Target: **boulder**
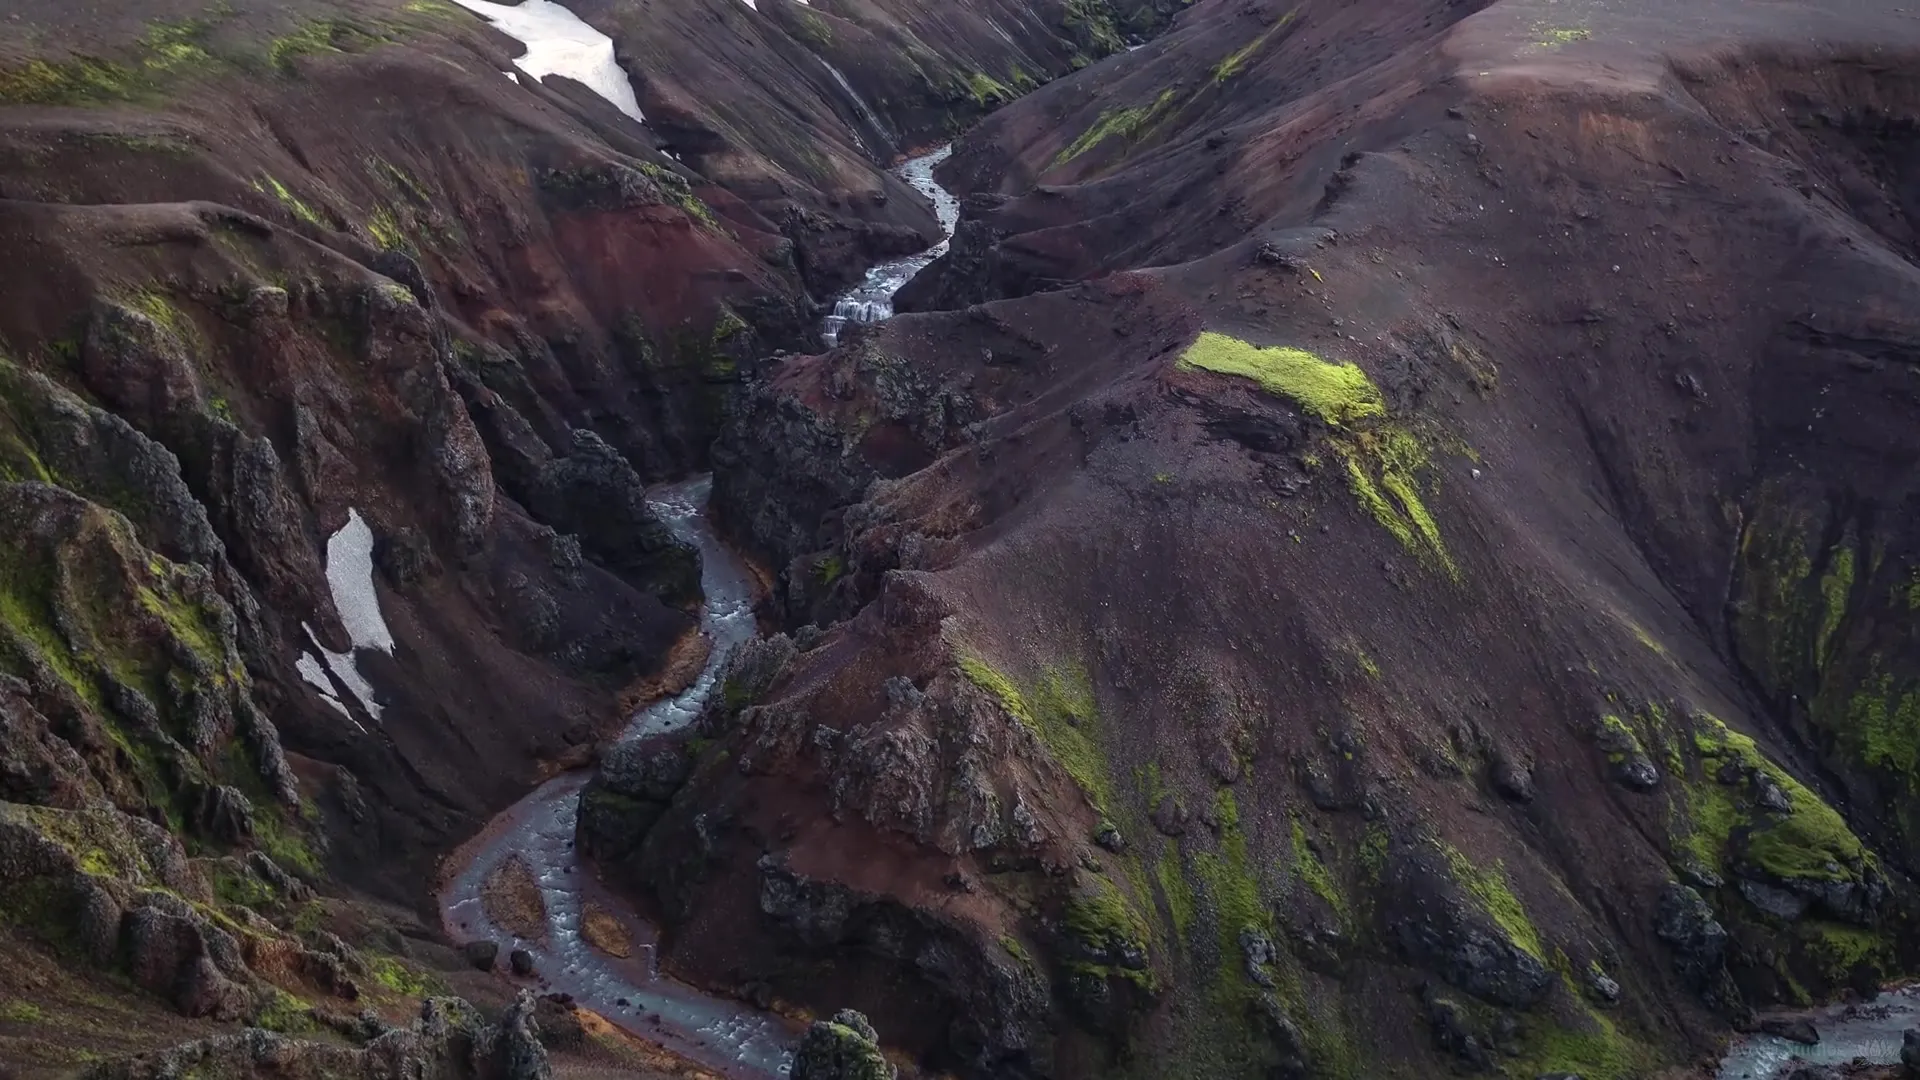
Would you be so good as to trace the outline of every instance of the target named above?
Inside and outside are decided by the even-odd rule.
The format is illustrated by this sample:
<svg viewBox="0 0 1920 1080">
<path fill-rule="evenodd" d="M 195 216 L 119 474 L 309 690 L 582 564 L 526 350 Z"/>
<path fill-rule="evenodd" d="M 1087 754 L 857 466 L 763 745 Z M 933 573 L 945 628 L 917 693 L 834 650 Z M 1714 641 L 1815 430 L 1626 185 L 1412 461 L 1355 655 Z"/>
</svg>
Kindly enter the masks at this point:
<svg viewBox="0 0 1920 1080">
<path fill-rule="evenodd" d="M 1657 903 L 1655 922 L 1656 935 L 1673 950 L 1676 971 L 1697 990 L 1703 990 L 1717 982 L 1723 972 L 1728 938 L 1725 928 L 1717 921 L 1711 908 L 1694 888 L 1671 881 L 1663 891 Z"/>
<path fill-rule="evenodd" d="M 524 949 L 513 949 L 509 955 L 509 966 L 511 971 L 515 976 L 524 978 L 532 975 L 534 971 L 534 960 L 531 953 Z"/>
<path fill-rule="evenodd" d="M 1900 1062 L 1908 1078 L 1920 1078 L 1920 1029 L 1908 1029 L 1903 1036 L 1903 1043 L 1900 1055 Z"/>
<path fill-rule="evenodd" d="M 1762 1019 L 1759 1030 L 1763 1033 L 1804 1045 L 1818 1045 L 1820 1038 L 1817 1029 L 1811 1020 L 1804 1018 L 1776 1018 Z"/>
<path fill-rule="evenodd" d="M 843 1009 L 830 1020 L 817 1021 L 810 1026 L 797 1051 L 790 1075 L 791 1080 L 896 1080 L 898 1072 L 885 1058 L 879 1046 L 878 1035 L 862 1013 Z"/>
<path fill-rule="evenodd" d="M 466 943 L 462 948 L 462 954 L 478 971 L 489 972 L 494 969 L 500 951 L 498 943 L 490 940 L 477 940 Z"/>
</svg>

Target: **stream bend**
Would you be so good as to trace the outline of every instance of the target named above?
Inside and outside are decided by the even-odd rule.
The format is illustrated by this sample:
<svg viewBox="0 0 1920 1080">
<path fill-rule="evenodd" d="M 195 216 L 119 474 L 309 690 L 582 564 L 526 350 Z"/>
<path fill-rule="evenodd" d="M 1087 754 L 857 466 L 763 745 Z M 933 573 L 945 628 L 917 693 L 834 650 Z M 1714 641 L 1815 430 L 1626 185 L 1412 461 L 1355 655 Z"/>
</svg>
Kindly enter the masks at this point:
<svg viewBox="0 0 1920 1080">
<path fill-rule="evenodd" d="M 445 930 L 456 941 L 493 940 L 507 950 L 524 949 L 532 956 L 537 977 L 549 992 L 563 993 L 617 1025 L 730 1076 L 757 1079 L 787 1074 L 799 1032 L 784 1020 L 732 1000 L 712 996 L 659 974 L 656 931 L 601 885 L 582 864 L 574 846 L 580 796 L 593 773 L 582 769 L 550 780 L 490 822 L 487 829 L 453 855 L 439 901 Z M 711 481 L 703 477 L 656 489 L 648 499 L 674 534 L 700 550 L 705 601 L 699 628 L 713 646 L 703 671 L 689 688 L 635 714 L 622 740 L 679 731 L 699 717 L 732 650 L 755 636 L 754 579 L 742 561 L 715 534 L 705 515 Z M 935 182 L 931 171 L 951 153 L 948 146 L 900 165 L 897 173 L 933 202 L 944 238 L 930 250 L 875 266 L 858 286 L 839 299 L 823 330 L 830 346 L 848 321 L 877 322 L 892 316 L 892 296 L 945 250 L 958 216 L 958 201 Z M 537 882 L 545 910 L 544 932 L 531 939 L 497 924 L 486 912 L 483 895 L 488 879 L 515 855 L 526 863 Z M 593 948 L 582 934 L 588 905 L 621 922 L 634 946 L 624 960 Z"/>
<path fill-rule="evenodd" d="M 596 881 L 574 850 L 580 793 L 592 776 L 591 770 L 578 770 L 552 779 L 493 820 L 480 836 L 461 849 L 439 900 L 445 929 L 456 941 L 491 940 L 532 954 L 536 974 L 549 992 L 559 992 L 632 1032 L 734 1077 L 785 1075 L 798 1033 L 783 1020 L 732 1000 L 714 997 L 659 974 L 656 958 L 657 932 Z M 705 599 L 700 628 L 713 645 L 707 664 L 695 682 L 678 695 L 660 701 L 634 715 L 622 739 L 678 731 L 700 715 L 729 652 L 755 635 L 754 580 L 741 560 L 716 536 L 704 514 L 711 480 L 704 477 L 654 490 L 648 498 L 676 536 L 695 545 L 701 554 Z M 546 914 L 545 933 L 537 938 L 522 937 L 495 923 L 484 910 L 483 891 L 490 876 L 514 855 L 525 861 L 538 883 Z M 581 934 L 588 903 L 622 922 L 633 944 L 631 958 L 621 959 L 595 949 Z"/>
</svg>

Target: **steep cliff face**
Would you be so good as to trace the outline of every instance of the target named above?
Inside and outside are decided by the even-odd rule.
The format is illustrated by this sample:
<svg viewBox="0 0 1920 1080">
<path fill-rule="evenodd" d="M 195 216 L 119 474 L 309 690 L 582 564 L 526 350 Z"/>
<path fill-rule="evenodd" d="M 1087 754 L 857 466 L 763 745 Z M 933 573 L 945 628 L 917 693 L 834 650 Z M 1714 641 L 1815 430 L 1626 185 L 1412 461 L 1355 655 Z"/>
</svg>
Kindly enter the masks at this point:
<svg viewBox="0 0 1920 1080">
<path fill-rule="evenodd" d="M 697 979 L 766 978 L 786 998 L 857 1007 L 933 1067 L 991 1076 L 1431 1075 L 1449 1069 L 1629 1078 L 1692 1058 L 1756 1006 L 1834 996 L 1913 968 L 1906 726 L 1912 718 L 1914 277 L 1900 148 L 1915 115 L 1913 30 L 1869 5 L 1769 10 L 1709 5 L 1683 27 L 1655 8 L 1304 6 L 1290 16 L 1200 4 L 1157 44 L 1016 102 L 962 142 L 948 174 L 975 187 L 976 238 L 919 287 L 951 309 L 901 317 L 823 356 L 788 359 L 737 393 L 714 456 L 716 515 L 775 567 L 796 650 L 775 678 L 746 680 L 687 746 L 689 781 L 653 798 L 642 841 L 621 855 L 677 930 L 668 961 Z"/>
<path fill-rule="evenodd" d="M 77 957 L 75 972 L 129 970 L 154 1005 L 225 1023 L 278 1008 L 279 996 L 370 1001 L 392 1013 L 422 990 L 414 966 L 463 965 L 411 916 L 342 893 L 424 907 L 435 858 L 558 762 L 578 762 L 619 719 L 616 698 L 694 628 L 699 560 L 655 521 L 640 494 L 647 483 L 704 468 L 728 392 L 765 355 L 816 343 L 820 304 L 879 257 L 926 247 L 939 227 L 927 205 L 887 171 L 896 150 L 936 140 L 1013 94 L 1121 47 L 1120 20 L 1102 4 L 1009 3 L 973 12 L 920 6 L 711 2 L 647 12 L 624 2 L 575 5 L 582 40 L 608 35 L 602 69 L 540 81 L 517 66 L 526 46 L 475 12 L 440 0 L 33 2 L 13 6 L 0 59 L 0 501 L 6 508 L 0 615 L 0 795 L 10 823 L 6 952 L 23 972 Z M 80 1022 L 13 1044 L 8 1060 L 46 1069 L 109 1045 Z M 116 997 L 114 1051 L 171 1032 Z"/>
</svg>

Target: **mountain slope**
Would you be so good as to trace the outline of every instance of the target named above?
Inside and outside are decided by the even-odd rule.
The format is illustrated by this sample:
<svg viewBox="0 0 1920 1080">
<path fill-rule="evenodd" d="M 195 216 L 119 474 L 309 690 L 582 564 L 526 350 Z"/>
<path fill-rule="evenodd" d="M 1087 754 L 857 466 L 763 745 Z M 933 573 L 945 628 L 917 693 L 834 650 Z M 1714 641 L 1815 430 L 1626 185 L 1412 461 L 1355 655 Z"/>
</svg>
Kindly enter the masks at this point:
<svg viewBox="0 0 1920 1080">
<path fill-rule="evenodd" d="M 1754 1006 L 1829 996 L 1911 968 L 1906 755 L 1913 677 L 1913 262 L 1903 197 L 1916 27 L 1883 5 L 1666 8 L 1406 5 L 1196 6 L 1157 44 L 1029 95 L 962 140 L 947 175 L 975 192 L 953 252 L 913 289 L 924 306 L 822 356 L 789 359 L 740 394 L 715 452 L 717 513 L 783 574 L 782 598 L 800 648 L 762 697 L 709 718 L 695 776 L 625 866 L 677 927 L 672 961 L 697 978 L 753 970 L 793 1000 L 856 1004 L 931 1065 L 979 1075 L 1432 1075 L 1445 1068 L 1638 1077 L 1701 1053 Z"/>
<path fill-rule="evenodd" d="M 404 1022 L 429 968 L 490 1006 L 499 993 L 424 920 L 436 859 L 553 768 L 587 761 L 597 738 L 619 726 L 622 693 L 662 668 L 694 626 L 698 561 L 646 509 L 645 484 L 703 468 L 725 395 L 767 353 L 817 342 L 819 306 L 878 258 L 925 247 L 939 227 L 929 207 L 887 171 L 896 150 L 934 140 L 1013 92 L 957 93 L 961 71 L 1027 72 L 1030 86 L 1121 45 L 1105 5 L 1002 4 L 990 14 L 1027 30 L 1017 46 L 972 15 L 881 3 L 818 10 L 841 26 L 869 26 L 843 88 L 815 57 L 801 9 L 760 12 L 731 0 L 651 13 L 634 4 L 578 5 L 582 41 L 605 35 L 645 124 L 585 83 L 518 71 L 523 45 L 460 6 L 435 0 L 68 4 L 13 4 L 0 48 L 0 240 L 10 254 L 0 295 L 0 498 L 9 504 L 8 602 L 0 611 L 0 791 L 11 826 L 0 879 L 10 899 L 4 947 L 30 1005 L 39 973 L 60 972 L 45 1038 L 24 1036 L 6 1062 L 50 1076 L 84 1055 L 135 1049 L 177 1036 L 174 1014 L 290 1024 L 286 995 L 339 1011 L 356 999 Z M 124 834 L 145 843 L 151 865 L 98 842 Z M 65 1004 L 98 992 L 114 1002 L 100 1014 Z M 855 99 L 890 104 L 864 121 Z"/>
</svg>

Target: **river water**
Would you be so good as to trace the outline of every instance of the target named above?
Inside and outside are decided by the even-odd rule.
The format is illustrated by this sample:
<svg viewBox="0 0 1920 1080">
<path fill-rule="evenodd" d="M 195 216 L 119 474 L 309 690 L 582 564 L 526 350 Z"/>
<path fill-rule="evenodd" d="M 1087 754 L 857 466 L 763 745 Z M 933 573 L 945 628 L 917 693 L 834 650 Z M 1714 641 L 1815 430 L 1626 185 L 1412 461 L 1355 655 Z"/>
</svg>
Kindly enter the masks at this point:
<svg viewBox="0 0 1920 1080">
<path fill-rule="evenodd" d="M 782 1020 L 732 1000 L 712 997 L 661 975 L 657 969 L 654 931 L 598 883 L 574 851 L 579 796 L 592 774 L 584 769 L 554 778 L 495 819 L 484 832 L 457 853 L 440 898 L 444 928 L 457 941 L 488 939 L 532 953 L 538 978 L 549 991 L 570 994 L 578 1004 L 633 1032 L 731 1076 L 757 1077 L 785 1074 L 798 1032 Z M 632 717 L 624 738 L 669 732 L 691 724 L 705 706 L 728 652 L 755 635 L 754 579 L 739 558 L 714 533 L 704 514 L 711 481 L 705 477 L 655 490 L 649 498 L 675 534 L 700 549 L 705 599 L 700 628 L 713 646 L 704 670 L 684 692 L 649 706 Z M 488 877 L 512 856 L 524 859 L 538 881 L 546 912 L 545 934 L 531 940 L 496 925 L 485 912 L 481 894 Z M 592 947 L 581 934 L 588 903 L 621 920 L 633 942 L 632 958 L 623 960 Z"/>
<path fill-rule="evenodd" d="M 1878 1065 L 1899 1064 L 1904 1031 L 1920 1026 L 1920 988 L 1910 986 L 1888 991 L 1871 1003 L 1829 1007 L 1802 1014 L 1813 1020 L 1821 1041 L 1810 1047 L 1769 1035 L 1746 1036 L 1737 1041 L 1721 1062 L 1717 1080 L 1773 1080 L 1795 1059 L 1820 1065 L 1844 1065 L 1859 1057 Z"/>
<path fill-rule="evenodd" d="M 944 235 L 936 245 L 918 254 L 880 264 L 869 270 L 862 282 L 839 299 L 833 312 L 825 320 L 823 335 L 829 347 L 836 345 L 840 331 L 849 322 L 871 323 L 885 320 L 894 314 L 893 298 L 905 284 L 947 250 L 959 216 L 959 201 L 935 181 L 932 171 L 952 154 L 950 145 L 904 163 L 895 172 L 931 201 Z"/>
<path fill-rule="evenodd" d="M 784 1020 L 730 999 L 717 998 L 661 975 L 657 963 L 657 932 L 600 884 L 574 850 L 580 794 L 592 775 L 583 769 L 554 778 L 501 814 L 450 859 L 439 902 L 445 931 L 456 941 L 493 940 L 507 953 L 522 948 L 532 955 L 536 976 L 547 990 L 571 995 L 575 1002 L 632 1032 L 730 1076 L 758 1079 L 786 1074 L 799 1032 Z M 705 477 L 656 489 L 648 498 L 675 534 L 700 550 L 705 601 L 700 628 L 713 647 L 702 673 L 684 692 L 652 704 L 632 717 L 622 739 L 678 731 L 700 716 L 730 651 L 755 636 L 754 580 L 744 564 L 715 534 L 704 516 L 711 482 Z M 847 321 L 876 322 L 891 316 L 893 295 L 946 248 L 946 239 L 925 252 L 876 266 L 837 306 L 824 331 L 830 345 Z M 527 938 L 496 924 L 486 913 L 483 894 L 488 878 L 516 855 L 527 865 L 538 884 L 545 911 L 544 932 Z M 946 237 L 952 236 L 958 202 L 932 179 L 932 170 L 951 153 L 947 147 L 903 164 L 897 172 L 932 201 Z M 620 923 L 633 944 L 629 958 L 618 958 L 589 944 L 582 932 L 589 905 Z"/>
</svg>

